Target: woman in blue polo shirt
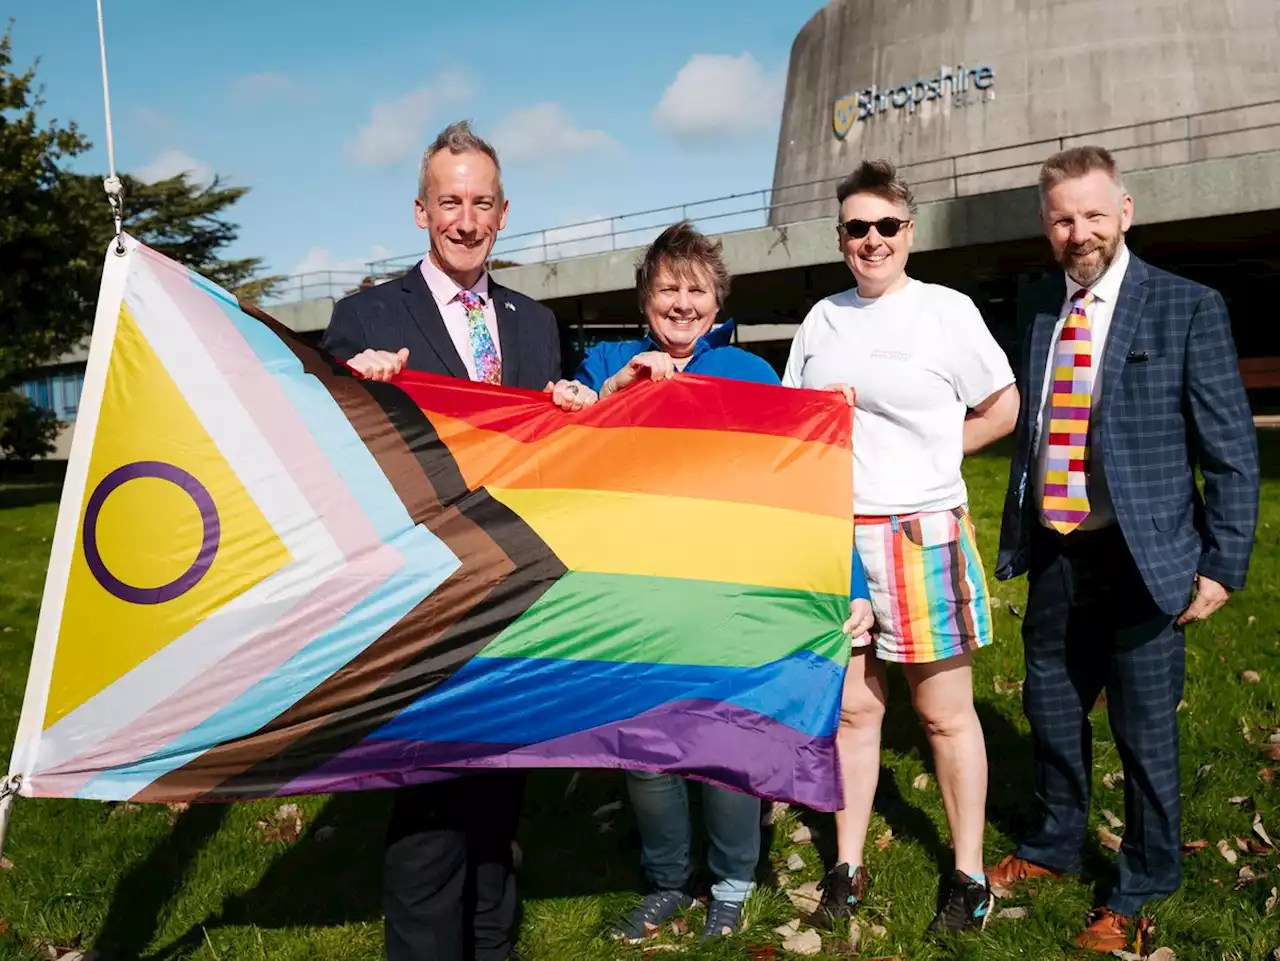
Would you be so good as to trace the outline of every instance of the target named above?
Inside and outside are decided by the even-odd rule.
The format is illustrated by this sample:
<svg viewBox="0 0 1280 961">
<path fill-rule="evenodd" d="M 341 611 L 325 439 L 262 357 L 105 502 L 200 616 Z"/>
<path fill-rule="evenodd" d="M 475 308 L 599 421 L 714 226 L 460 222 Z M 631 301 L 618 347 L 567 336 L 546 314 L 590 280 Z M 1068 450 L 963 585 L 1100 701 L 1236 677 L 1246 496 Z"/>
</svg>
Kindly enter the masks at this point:
<svg viewBox="0 0 1280 961">
<path fill-rule="evenodd" d="M 644 379 L 667 380 L 680 372 L 777 385 L 781 382 L 766 360 L 730 344 L 732 323 L 711 331 L 729 291 L 729 275 L 721 255 L 721 245 L 706 238 L 685 221 L 666 229 L 652 244 L 637 269 L 637 292 L 650 334 L 642 340 L 599 343 L 588 352 L 573 381 L 562 381 L 552 389 L 553 401 L 566 410 L 576 410 L 606 399 Z M 628 772 L 628 789 L 642 841 L 642 865 L 653 890 L 612 932 L 615 938 L 634 943 L 694 902 L 689 890 L 691 828 L 685 779 L 676 775 Z M 703 806 L 709 841 L 708 864 L 715 878 L 702 939 L 713 938 L 739 930 L 743 905 L 754 886 L 753 877 L 759 854 L 760 803 L 756 798 L 703 783 Z M 850 617 L 844 628 L 857 638 L 872 627 L 869 596 L 856 555 Z"/>
</svg>

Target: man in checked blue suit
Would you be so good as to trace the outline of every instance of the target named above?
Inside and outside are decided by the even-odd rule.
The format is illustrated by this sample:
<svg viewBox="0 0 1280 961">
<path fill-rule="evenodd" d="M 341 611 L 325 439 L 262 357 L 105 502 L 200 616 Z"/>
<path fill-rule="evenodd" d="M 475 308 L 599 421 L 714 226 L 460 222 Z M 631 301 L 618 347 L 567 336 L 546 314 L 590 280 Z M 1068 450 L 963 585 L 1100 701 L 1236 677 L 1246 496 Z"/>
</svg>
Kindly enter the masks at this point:
<svg viewBox="0 0 1280 961">
<path fill-rule="evenodd" d="M 1181 858 L 1177 708 L 1184 688 L 1184 625 L 1207 618 L 1244 585 L 1256 525 L 1260 482 L 1256 440 L 1223 299 L 1218 292 L 1147 265 L 1124 246 L 1134 210 L 1111 155 L 1097 147 L 1074 147 L 1049 158 L 1040 171 L 1042 225 L 1062 269 L 1020 301 L 1019 389 L 1022 399 L 1002 526 L 997 576 L 1004 580 L 1028 572 L 1029 592 L 1023 631 L 1027 670 L 1023 706 L 1032 727 L 1040 826 L 988 874 L 993 888 L 1009 889 L 1022 880 L 1077 872 L 1088 823 L 1092 766 L 1089 712 L 1105 689 L 1108 714 L 1125 775 L 1125 823 L 1117 886 L 1075 943 L 1098 952 L 1126 948 L 1134 919 L 1145 904 L 1178 890 Z"/>
</svg>

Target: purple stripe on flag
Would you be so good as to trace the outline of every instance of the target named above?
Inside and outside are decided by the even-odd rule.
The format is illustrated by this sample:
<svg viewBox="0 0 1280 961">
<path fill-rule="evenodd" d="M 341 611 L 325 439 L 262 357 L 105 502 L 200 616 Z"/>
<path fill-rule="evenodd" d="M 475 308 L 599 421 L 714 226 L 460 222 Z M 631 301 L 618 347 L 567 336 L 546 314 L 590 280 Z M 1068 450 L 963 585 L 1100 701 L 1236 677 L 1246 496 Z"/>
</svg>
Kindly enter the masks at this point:
<svg viewBox="0 0 1280 961">
<path fill-rule="evenodd" d="M 1064 497 L 1068 496 L 1068 489 L 1067 485 L 1053 484 L 1046 484 L 1044 488 L 1044 495 L 1050 497 Z"/>
<path fill-rule="evenodd" d="M 1077 524 L 1081 522 L 1089 516 L 1089 512 L 1085 511 L 1066 510 L 1056 509 L 1045 509 L 1042 516 L 1051 521 L 1063 521 Z"/>
<path fill-rule="evenodd" d="M 688 700 L 669 703 L 627 719 L 531 745 L 399 740 L 366 740 L 330 759 L 327 763 L 281 787 L 279 795 L 394 788 L 446 778 L 453 772 L 526 768 L 601 768 L 679 773 L 770 799 L 798 803 L 819 811 L 836 811 L 843 802 L 833 736 L 811 737 L 759 713 L 729 703 L 711 700 Z"/>
</svg>

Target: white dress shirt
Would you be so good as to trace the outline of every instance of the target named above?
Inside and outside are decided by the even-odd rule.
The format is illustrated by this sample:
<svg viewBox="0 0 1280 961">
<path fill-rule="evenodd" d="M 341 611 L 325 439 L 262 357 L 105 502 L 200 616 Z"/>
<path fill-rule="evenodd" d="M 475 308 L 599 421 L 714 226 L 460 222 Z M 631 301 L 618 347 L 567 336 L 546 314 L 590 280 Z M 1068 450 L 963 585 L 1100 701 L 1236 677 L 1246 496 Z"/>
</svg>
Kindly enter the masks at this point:
<svg viewBox="0 0 1280 961">
<path fill-rule="evenodd" d="M 468 313 L 457 296 L 463 289 L 459 284 L 431 262 L 429 255 L 421 261 L 421 272 L 435 301 L 450 337 L 464 364 L 471 380 L 477 380 L 474 355 L 470 339 Z M 489 294 L 489 278 L 486 270 L 470 289 L 482 302 L 486 325 L 501 361 L 501 350 L 495 310 Z"/>
<path fill-rule="evenodd" d="M 1086 311 L 1089 322 L 1091 346 L 1091 367 L 1093 375 L 1090 432 L 1091 441 L 1096 434 L 1094 421 L 1101 396 L 1102 367 L 1106 342 L 1119 293 L 1130 259 L 1127 247 L 1122 244 L 1115 258 L 1104 274 L 1088 289 L 1093 298 Z M 1066 295 L 1053 334 L 1047 359 L 1036 430 L 1035 445 L 1037 465 L 1034 488 L 1035 504 L 1042 504 L 1048 445 L 1039 443 L 1047 429 L 1050 412 L 1054 361 L 1060 334 L 1073 306 L 1073 297 L 1083 287 L 1067 274 L 1066 279 Z M 1103 470 L 1091 470 L 1088 486 L 1090 513 L 1080 525 L 1079 530 L 1096 530 L 1115 523 L 1115 513 Z M 1042 516 L 1041 523 L 1049 526 Z"/>
</svg>

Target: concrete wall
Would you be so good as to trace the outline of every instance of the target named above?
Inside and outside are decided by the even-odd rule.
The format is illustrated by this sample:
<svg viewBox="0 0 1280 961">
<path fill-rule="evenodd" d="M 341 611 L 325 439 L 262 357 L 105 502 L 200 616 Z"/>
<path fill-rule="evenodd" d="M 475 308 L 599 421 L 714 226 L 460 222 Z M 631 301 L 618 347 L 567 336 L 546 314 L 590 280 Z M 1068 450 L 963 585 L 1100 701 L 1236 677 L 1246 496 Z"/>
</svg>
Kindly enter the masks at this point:
<svg viewBox="0 0 1280 961">
<path fill-rule="evenodd" d="M 1036 166 L 1060 145 L 1081 137 L 1115 149 L 1126 170 L 1168 165 L 1280 146 L 1280 104 L 1233 110 L 1280 99 L 1280 2 L 1270 0 L 834 0 L 811 19 L 793 42 L 774 182 L 773 224 L 834 215 L 831 184 L 786 190 L 787 185 L 838 178 L 868 157 L 886 157 L 904 166 L 922 201 L 1004 189 L 1034 182 Z M 876 84 L 881 90 L 937 77 L 943 66 L 991 67 L 995 78 L 985 90 L 978 90 L 971 75 L 960 105 L 947 96 L 857 119 L 856 97 L 844 105 L 853 112 L 846 136 L 836 136 L 836 102 Z M 1191 116 L 1208 111 L 1228 111 L 1209 117 Z M 1130 128 L 1111 134 L 1096 133 L 1110 128 Z"/>
<path fill-rule="evenodd" d="M 1135 172 L 1125 179 L 1135 201 L 1135 222 L 1147 225 L 1280 209 L 1280 155 L 1280 150 Z M 922 203 L 916 217 L 916 252 L 986 245 L 1039 236 L 1038 199 L 1034 188 L 1026 187 Z M 727 233 L 722 237 L 726 262 L 734 276 L 838 262 L 840 258 L 831 218 Z M 499 282 L 538 300 L 551 301 L 633 289 L 635 263 L 643 252 L 640 248 L 549 263 L 507 268 L 493 272 Z"/>
</svg>

